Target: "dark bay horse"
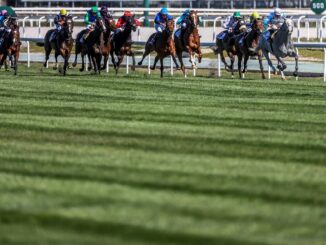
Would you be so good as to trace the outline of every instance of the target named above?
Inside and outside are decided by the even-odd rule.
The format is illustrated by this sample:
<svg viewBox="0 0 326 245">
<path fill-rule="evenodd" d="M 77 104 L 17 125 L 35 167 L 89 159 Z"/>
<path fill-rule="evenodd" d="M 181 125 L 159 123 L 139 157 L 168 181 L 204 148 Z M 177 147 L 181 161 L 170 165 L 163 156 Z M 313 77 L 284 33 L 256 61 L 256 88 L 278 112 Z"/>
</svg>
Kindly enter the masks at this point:
<svg viewBox="0 0 326 245">
<path fill-rule="evenodd" d="M 106 30 L 105 32 L 101 34 L 100 41 L 100 48 L 104 59 L 104 63 L 102 67 L 101 68 L 102 70 L 106 69 L 110 53 L 112 47 L 111 46 L 110 38 L 112 30 L 113 31 L 115 31 L 116 27 L 115 26 L 115 22 L 113 18 L 106 18 L 108 19 L 104 19 Z"/>
<path fill-rule="evenodd" d="M 185 65 L 184 67 L 184 65 L 182 57 L 182 52 L 188 52 L 190 56 L 190 61 L 192 64 L 193 69 L 196 69 L 195 57 L 197 53 L 198 55 L 198 62 L 201 63 L 202 55 L 200 44 L 200 36 L 198 31 L 199 19 L 197 12 L 198 11 L 191 10 L 188 18 L 186 21 L 187 25 L 187 29 L 185 31 L 183 36 L 181 35 L 176 34 L 181 31 L 180 29 L 175 32 L 174 38 L 176 50 L 177 55 L 181 65 L 181 69 L 183 72 L 186 77 Z"/>
<path fill-rule="evenodd" d="M 218 36 L 224 33 L 224 39 L 216 38 L 216 46 L 215 53 L 220 55 L 221 59 L 221 60 L 225 66 L 226 71 L 231 71 L 232 76 L 234 76 L 234 67 L 235 57 L 237 54 L 237 52 L 235 48 L 235 36 L 239 35 L 240 33 L 239 28 L 240 30 L 240 26 L 245 25 L 245 22 L 243 20 L 239 20 L 233 30 L 226 30 L 217 35 Z M 225 59 L 224 55 L 223 51 L 225 51 L 230 59 L 230 65 L 228 65 Z"/>
<path fill-rule="evenodd" d="M 73 45 L 73 40 L 72 35 L 74 26 L 74 22 L 73 21 L 72 16 L 67 16 L 65 21 L 63 24 L 61 31 L 58 32 L 55 39 L 51 41 L 50 42 L 50 38 L 53 32 L 57 30 L 54 29 L 50 30 L 46 33 L 44 40 L 45 58 L 44 67 L 47 67 L 47 63 L 49 59 L 49 56 L 53 48 L 55 51 L 55 60 L 56 62 L 54 67 L 55 71 L 58 67 L 58 56 L 60 55 L 64 58 L 63 75 L 66 75 L 66 72 L 68 67 L 68 63 Z"/>
<path fill-rule="evenodd" d="M 158 61 L 159 60 L 160 60 L 161 68 L 160 67 L 161 73 L 161 77 L 163 77 L 163 72 L 164 68 L 163 63 L 163 59 L 168 56 L 171 55 L 175 64 L 176 64 L 177 70 L 179 66 L 176 60 L 176 53 L 175 46 L 173 38 L 174 24 L 174 20 L 169 20 L 166 24 L 166 28 L 160 33 L 155 33 L 150 36 L 146 44 L 144 53 L 142 59 L 138 64 L 138 65 L 142 65 L 142 63 L 146 56 L 150 54 L 152 51 L 156 51 L 157 55 L 156 55 L 154 63 L 151 69 L 154 70 Z M 158 35 L 156 38 L 155 44 L 153 45 L 150 44 L 150 39 L 151 41 L 154 35 Z"/>
<path fill-rule="evenodd" d="M 15 69 L 14 70 L 14 74 L 17 75 L 18 65 L 18 61 L 20 53 L 20 47 L 21 45 L 19 27 L 17 22 L 17 18 L 11 16 L 8 22 L 8 25 L 11 31 L 10 31 L 9 35 L 8 35 L 4 37 L 5 39 L 1 48 L 0 49 L 1 58 L 0 63 L 0 67 L 3 65 L 6 60 L 7 57 L 9 56 L 11 64 L 11 68 Z M 7 66 L 7 62 L 5 65 Z"/>
<path fill-rule="evenodd" d="M 116 75 L 117 74 L 121 64 L 125 55 L 130 56 L 132 57 L 133 61 L 132 70 L 135 70 L 135 55 L 131 48 L 132 43 L 130 39 L 130 38 L 132 31 L 136 31 L 137 26 L 134 18 L 133 16 L 127 18 L 125 25 L 123 30 L 114 34 L 112 39 L 111 42 L 111 46 L 112 46 L 110 54 L 111 54 L 112 62 L 116 71 Z M 118 56 L 118 62 L 115 61 L 115 59 L 114 55 Z"/>
<path fill-rule="evenodd" d="M 276 69 L 270 60 L 269 53 L 273 54 L 276 58 L 278 62 L 277 68 L 280 70 L 281 74 L 283 80 L 285 80 L 284 71 L 287 67 L 282 58 L 289 57 L 295 57 L 295 70 L 293 74 L 296 78 L 298 75 L 298 56 L 294 48 L 291 38 L 293 31 L 294 25 L 292 19 L 286 19 L 279 29 L 274 33 L 272 43 L 264 37 L 264 34 L 260 36 L 256 50 L 258 52 L 262 52 L 268 62 L 269 66 L 273 69 L 274 73 L 276 73 Z"/>
<path fill-rule="evenodd" d="M 73 66 L 77 66 L 77 60 L 78 54 L 81 54 L 82 60 L 82 66 L 79 71 L 84 71 L 85 67 L 85 56 L 87 55 L 90 62 L 90 67 L 93 67 L 95 73 L 100 73 L 101 69 L 101 59 L 102 57 L 100 45 L 100 40 L 101 36 L 105 31 L 106 33 L 106 27 L 102 18 L 98 17 L 100 18 L 97 18 L 93 25 L 94 29 L 90 32 L 86 39 L 86 40 L 81 41 L 84 37 L 84 35 L 87 31 L 87 29 L 83 30 L 77 35 L 75 47 L 75 60 L 73 64 Z"/>
<path fill-rule="evenodd" d="M 263 21 L 260 19 L 256 19 L 253 23 L 250 31 L 245 33 L 240 34 L 235 37 L 235 45 L 236 51 L 238 58 L 238 68 L 239 76 L 240 78 L 244 78 L 244 76 L 247 70 L 247 64 L 249 57 L 258 56 L 259 63 L 262 74 L 262 78 L 265 79 L 265 77 L 263 71 L 262 57 L 259 53 L 255 52 L 255 48 L 257 47 L 259 38 L 262 33 L 264 26 Z M 242 58 L 244 61 L 244 67 L 242 71 L 241 67 L 242 69 Z"/>
</svg>

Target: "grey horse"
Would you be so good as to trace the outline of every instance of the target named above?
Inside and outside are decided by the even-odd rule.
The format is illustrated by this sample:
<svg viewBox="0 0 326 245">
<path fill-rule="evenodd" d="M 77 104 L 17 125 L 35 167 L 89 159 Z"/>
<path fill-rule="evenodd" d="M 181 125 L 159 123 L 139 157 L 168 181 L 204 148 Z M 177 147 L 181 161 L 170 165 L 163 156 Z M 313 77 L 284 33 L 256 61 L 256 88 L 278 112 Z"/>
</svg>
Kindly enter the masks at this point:
<svg viewBox="0 0 326 245">
<path fill-rule="evenodd" d="M 293 21 L 290 19 L 286 19 L 282 25 L 281 25 L 280 29 L 275 32 L 272 42 L 268 41 L 263 35 L 260 36 L 256 50 L 256 52 L 262 52 L 267 61 L 269 65 L 273 70 L 276 75 L 277 72 L 275 66 L 273 65 L 269 56 L 269 53 L 273 54 L 276 58 L 278 62 L 277 68 L 278 68 L 281 74 L 283 80 L 285 79 L 284 72 L 283 72 L 287 67 L 282 58 L 289 57 L 295 57 L 295 70 L 293 74 L 296 78 L 298 75 L 298 56 L 294 48 L 293 44 L 291 40 L 291 36 L 293 31 Z"/>
</svg>

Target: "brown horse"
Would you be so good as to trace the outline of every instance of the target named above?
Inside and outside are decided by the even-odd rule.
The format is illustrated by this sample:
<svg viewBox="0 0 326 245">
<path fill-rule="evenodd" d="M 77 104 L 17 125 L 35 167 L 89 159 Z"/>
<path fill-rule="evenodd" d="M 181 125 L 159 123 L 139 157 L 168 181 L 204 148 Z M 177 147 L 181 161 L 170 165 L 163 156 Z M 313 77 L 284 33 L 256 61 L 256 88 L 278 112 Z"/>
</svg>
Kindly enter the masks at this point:
<svg viewBox="0 0 326 245">
<path fill-rule="evenodd" d="M 132 31 L 136 31 L 137 25 L 135 20 L 133 16 L 127 19 L 123 30 L 119 32 L 114 34 L 111 43 L 112 48 L 110 53 L 112 60 L 117 75 L 120 66 L 122 62 L 125 55 L 130 56 L 132 56 L 133 61 L 132 70 L 135 70 L 135 55 L 131 47 L 132 43 L 131 39 L 130 38 Z M 114 55 L 118 56 L 118 62 L 115 61 L 115 59 Z"/>
<path fill-rule="evenodd" d="M 259 56 L 258 57 L 260 67 L 262 74 L 262 78 L 265 79 L 265 76 L 263 72 L 262 56 L 259 52 L 255 52 L 256 46 L 257 48 L 259 38 L 262 33 L 264 26 L 263 21 L 260 19 L 256 19 L 253 23 L 250 31 L 245 33 L 243 33 L 235 37 L 235 47 L 238 58 L 238 68 L 239 76 L 240 78 L 244 78 L 244 76 L 247 71 L 247 64 L 249 57 Z M 242 66 L 242 59 L 244 59 L 244 66 L 243 70 L 241 70 Z"/>
<path fill-rule="evenodd" d="M 6 71 L 7 69 L 7 65 L 6 60 L 9 55 L 9 57 L 11 62 L 11 66 L 14 70 L 14 74 L 17 75 L 18 65 L 18 61 L 20 53 L 20 47 L 21 45 L 19 27 L 17 22 L 17 18 L 11 16 L 8 22 L 8 25 L 11 31 L 10 31 L 9 35 L 6 36 L 2 47 L 1 48 L 0 55 L 1 53 L 0 68 L 5 62 Z"/>
<path fill-rule="evenodd" d="M 115 22 L 113 18 L 107 18 L 109 19 L 104 19 L 105 27 L 106 25 L 106 30 L 105 32 L 101 34 L 100 41 L 100 48 L 104 59 L 104 63 L 102 67 L 101 68 L 102 70 L 106 69 L 107 65 L 107 64 L 111 50 L 111 43 L 110 41 L 111 31 L 115 31 L 116 27 L 115 26 Z"/>
<path fill-rule="evenodd" d="M 190 61 L 192 64 L 193 69 L 196 69 L 195 57 L 197 53 L 198 55 L 198 62 L 200 63 L 202 58 L 202 54 L 200 44 L 200 36 L 198 31 L 199 19 L 197 12 L 198 11 L 191 10 L 189 16 L 185 21 L 187 26 L 187 29 L 185 30 L 183 35 L 179 33 L 181 32 L 182 34 L 182 30 L 177 30 L 174 36 L 176 51 L 179 60 L 181 64 L 181 68 L 185 76 L 186 76 L 186 74 L 184 64 L 182 58 L 182 52 L 184 51 L 189 53 L 190 57 Z"/>
<path fill-rule="evenodd" d="M 58 66 L 58 56 L 60 55 L 64 58 L 63 75 L 66 75 L 66 73 L 68 66 L 68 61 L 70 57 L 72 48 L 73 46 L 73 40 L 72 36 L 74 24 L 71 16 L 67 16 L 65 22 L 63 23 L 63 27 L 61 31 L 57 33 L 56 38 L 52 41 L 50 41 L 50 38 L 53 32 L 57 30 L 54 29 L 50 30 L 46 33 L 44 40 L 45 58 L 44 67 L 47 67 L 47 63 L 49 58 L 49 56 L 53 48 L 55 51 L 55 59 L 56 63 L 53 69 L 57 70 Z"/>
<path fill-rule="evenodd" d="M 174 41 L 172 35 L 173 35 L 174 27 L 174 20 L 170 20 L 166 22 L 166 27 L 162 33 L 155 33 L 151 35 L 146 44 L 144 53 L 142 59 L 138 64 L 138 65 L 142 65 L 142 63 L 146 56 L 150 54 L 152 51 L 156 51 L 157 55 L 156 55 L 154 63 L 151 69 L 154 70 L 158 61 L 159 60 L 160 60 L 161 66 L 160 71 L 161 69 L 161 77 L 163 77 L 163 72 L 164 68 L 163 63 L 163 59 L 168 56 L 171 55 L 175 64 L 178 69 L 180 67 L 179 66 L 176 60 L 176 53 Z M 158 35 L 155 38 L 156 40 L 154 45 L 151 45 L 150 42 L 154 36 L 154 35 Z"/>
</svg>

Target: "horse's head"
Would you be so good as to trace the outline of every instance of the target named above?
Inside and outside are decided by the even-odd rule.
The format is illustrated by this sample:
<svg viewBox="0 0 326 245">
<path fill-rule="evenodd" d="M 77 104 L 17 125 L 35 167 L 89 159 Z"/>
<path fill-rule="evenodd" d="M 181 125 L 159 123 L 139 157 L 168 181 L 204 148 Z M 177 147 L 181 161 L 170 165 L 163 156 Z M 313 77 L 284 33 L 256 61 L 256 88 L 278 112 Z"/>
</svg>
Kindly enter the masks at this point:
<svg viewBox="0 0 326 245">
<path fill-rule="evenodd" d="M 254 19 L 253 26 L 252 31 L 253 31 L 259 35 L 263 32 L 264 28 L 264 23 L 262 19 L 256 19 L 255 21 Z"/>
<path fill-rule="evenodd" d="M 96 27 L 100 32 L 104 32 L 106 31 L 106 27 L 104 22 L 102 18 L 100 17 L 98 17 L 96 21 Z"/>
<path fill-rule="evenodd" d="M 66 28 L 67 34 L 69 38 L 72 36 L 74 26 L 74 22 L 72 17 L 70 14 L 68 17 L 67 15 L 66 24 Z"/>
<path fill-rule="evenodd" d="M 126 21 L 125 28 L 127 29 L 131 29 L 132 31 L 136 31 L 137 27 L 136 20 L 135 22 L 135 17 L 133 16 L 128 17 L 130 16 L 126 17 Z"/>
<path fill-rule="evenodd" d="M 165 31 L 169 33 L 170 34 L 172 34 L 173 33 L 175 24 L 174 25 L 174 20 L 168 20 L 166 24 L 166 26 Z"/>
<path fill-rule="evenodd" d="M 191 10 L 189 15 L 189 19 L 191 23 L 191 25 L 193 28 L 197 28 L 199 24 L 199 19 L 197 11 L 193 10 Z"/>
<path fill-rule="evenodd" d="M 106 20 L 107 24 L 107 29 L 112 30 L 110 31 L 114 31 L 116 28 L 115 24 L 116 24 L 114 19 L 113 18 L 109 18 Z"/>
<path fill-rule="evenodd" d="M 284 36 L 284 33 L 286 33 L 290 35 L 293 33 L 294 25 L 292 19 L 285 19 L 285 20 L 281 26 L 278 31 L 278 33 L 280 33 L 281 34 L 282 32 Z"/>
</svg>

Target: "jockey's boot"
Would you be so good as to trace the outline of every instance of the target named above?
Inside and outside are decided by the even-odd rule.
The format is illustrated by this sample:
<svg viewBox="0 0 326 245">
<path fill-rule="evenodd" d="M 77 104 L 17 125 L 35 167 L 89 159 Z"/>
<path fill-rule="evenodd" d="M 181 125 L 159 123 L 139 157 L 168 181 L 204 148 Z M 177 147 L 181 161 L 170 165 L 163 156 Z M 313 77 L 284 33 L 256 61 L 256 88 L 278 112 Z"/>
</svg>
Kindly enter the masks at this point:
<svg viewBox="0 0 326 245">
<path fill-rule="evenodd" d="M 91 30 L 87 29 L 87 30 L 84 34 L 81 40 L 82 43 L 86 40 L 91 32 Z"/>
</svg>

